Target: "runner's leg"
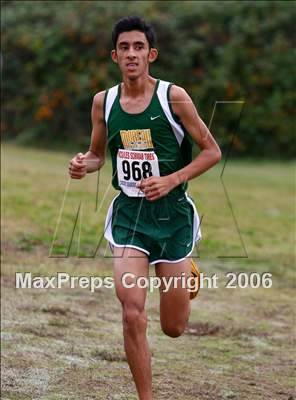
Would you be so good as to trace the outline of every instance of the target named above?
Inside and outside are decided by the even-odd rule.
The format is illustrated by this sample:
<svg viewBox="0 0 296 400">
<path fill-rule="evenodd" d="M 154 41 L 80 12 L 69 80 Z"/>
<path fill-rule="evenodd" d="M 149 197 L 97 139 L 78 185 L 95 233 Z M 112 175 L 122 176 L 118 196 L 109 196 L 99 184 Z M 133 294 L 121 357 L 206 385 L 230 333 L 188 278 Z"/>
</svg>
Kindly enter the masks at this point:
<svg viewBox="0 0 296 400">
<path fill-rule="evenodd" d="M 188 321 L 190 312 L 190 301 L 189 296 L 190 292 L 184 287 L 182 289 L 181 280 L 178 281 L 175 289 L 172 284 L 167 292 L 161 291 L 164 287 L 163 282 L 160 291 L 160 320 L 162 329 L 165 334 L 172 337 L 179 337 L 184 331 Z M 157 264 L 155 268 L 156 275 L 162 279 L 165 277 L 168 283 L 169 277 L 181 277 L 183 271 L 185 279 L 190 276 L 191 270 L 190 258 L 189 258 L 177 263 L 166 263 L 162 262 Z"/>
<path fill-rule="evenodd" d="M 121 278 L 124 273 L 132 273 L 137 277 L 143 276 L 148 278 L 149 272 L 149 265 L 147 256 L 143 252 L 130 248 L 124 248 L 114 247 L 114 276 L 116 293 L 122 305 L 122 317 L 123 325 L 124 345 L 127 358 L 136 386 L 140 400 L 152 400 L 152 383 L 151 358 L 146 334 L 147 324 L 147 317 L 145 309 L 145 304 L 147 288 L 140 288 L 136 285 L 132 288 L 125 288 Z M 136 281 L 128 278 L 128 284 Z"/>
</svg>

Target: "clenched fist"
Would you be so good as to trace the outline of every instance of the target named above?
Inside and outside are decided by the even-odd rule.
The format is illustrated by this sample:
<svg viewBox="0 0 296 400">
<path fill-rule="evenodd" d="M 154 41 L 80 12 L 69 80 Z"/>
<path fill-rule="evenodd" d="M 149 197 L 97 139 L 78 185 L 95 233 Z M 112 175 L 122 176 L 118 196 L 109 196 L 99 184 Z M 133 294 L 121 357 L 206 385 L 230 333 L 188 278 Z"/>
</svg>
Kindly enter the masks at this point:
<svg viewBox="0 0 296 400">
<path fill-rule="evenodd" d="M 85 161 L 85 157 L 82 153 L 78 153 L 75 157 L 71 159 L 69 166 L 69 175 L 70 175 L 72 179 L 82 179 L 87 173 L 87 166 Z"/>
</svg>

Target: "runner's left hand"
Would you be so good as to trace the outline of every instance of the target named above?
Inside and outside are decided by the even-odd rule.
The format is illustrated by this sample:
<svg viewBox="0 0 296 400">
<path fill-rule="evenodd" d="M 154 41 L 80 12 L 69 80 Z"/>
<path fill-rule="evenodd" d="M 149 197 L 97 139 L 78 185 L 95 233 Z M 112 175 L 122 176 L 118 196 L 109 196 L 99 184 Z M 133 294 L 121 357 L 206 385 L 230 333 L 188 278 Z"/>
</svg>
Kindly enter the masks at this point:
<svg viewBox="0 0 296 400">
<path fill-rule="evenodd" d="M 137 186 L 145 195 L 146 199 L 150 201 L 154 201 L 159 199 L 167 195 L 172 189 L 178 185 L 175 178 L 171 175 L 166 175 L 168 176 L 163 176 L 159 177 L 153 176 L 142 180 Z"/>
</svg>

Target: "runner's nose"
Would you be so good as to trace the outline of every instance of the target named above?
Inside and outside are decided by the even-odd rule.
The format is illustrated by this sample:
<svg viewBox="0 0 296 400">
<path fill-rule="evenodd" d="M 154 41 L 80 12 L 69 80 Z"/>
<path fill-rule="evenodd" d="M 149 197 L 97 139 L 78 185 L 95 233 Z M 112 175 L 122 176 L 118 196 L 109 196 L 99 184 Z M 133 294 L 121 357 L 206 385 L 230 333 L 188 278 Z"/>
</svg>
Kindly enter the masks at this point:
<svg viewBox="0 0 296 400">
<path fill-rule="evenodd" d="M 133 61 L 134 61 L 135 57 L 136 57 L 134 48 L 131 46 L 130 46 L 127 54 L 127 58 Z"/>
</svg>

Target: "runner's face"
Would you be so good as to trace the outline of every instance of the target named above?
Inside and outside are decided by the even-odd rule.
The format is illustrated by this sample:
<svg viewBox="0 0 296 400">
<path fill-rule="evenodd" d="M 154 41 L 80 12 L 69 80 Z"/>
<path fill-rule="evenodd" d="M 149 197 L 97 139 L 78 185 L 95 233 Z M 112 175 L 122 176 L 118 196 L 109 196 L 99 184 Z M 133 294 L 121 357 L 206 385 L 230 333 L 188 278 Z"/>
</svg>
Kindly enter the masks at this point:
<svg viewBox="0 0 296 400">
<path fill-rule="evenodd" d="M 139 31 L 131 31 L 129 32 L 124 32 L 120 34 L 117 41 L 116 50 L 112 50 L 112 58 L 114 62 L 118 63 L 120 69 L 123 75 L 124 76 L 131 79 L 135 79 L 144 74 L 148 73 L 148 69 L 149 63 L 154 61 L 157 56 L 157 49 L 149 49 L 149 43 L 144 33 Z"/>
</svg>

